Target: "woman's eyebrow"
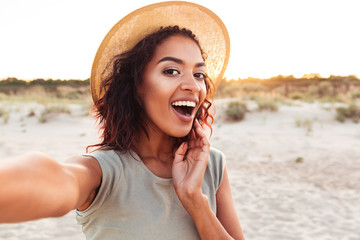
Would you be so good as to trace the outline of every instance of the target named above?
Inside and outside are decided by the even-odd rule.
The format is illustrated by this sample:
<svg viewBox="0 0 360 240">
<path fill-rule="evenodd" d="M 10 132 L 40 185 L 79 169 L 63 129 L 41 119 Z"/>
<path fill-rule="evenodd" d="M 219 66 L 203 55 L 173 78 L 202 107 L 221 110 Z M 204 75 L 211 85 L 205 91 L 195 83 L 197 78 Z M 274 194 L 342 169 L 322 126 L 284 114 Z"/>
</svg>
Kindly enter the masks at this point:
<svg viewBox="0 0 360 240">
<path fill-rule="evenodd" d="M 158 61 L 158 65 L 161 62 L 167 61 L 171 61 L 179 64 L 184 64 L 184 61 L 180 59 L 173 57 L 165 57 L 163 58 Z M 195 65 L 196 67 L 200 67 L 205 66 L 205 63 L 204 62 L 200 62 Z"/>
<path fill-rule="evenodd" d="M 158 65 L 160 62 L 168 61 L 172 61 L 177 63 L 182 64 L 184 63 L 183 60 L 173 57 L 165 57 L 163 58 L 158 61 Z"/>
</svg>

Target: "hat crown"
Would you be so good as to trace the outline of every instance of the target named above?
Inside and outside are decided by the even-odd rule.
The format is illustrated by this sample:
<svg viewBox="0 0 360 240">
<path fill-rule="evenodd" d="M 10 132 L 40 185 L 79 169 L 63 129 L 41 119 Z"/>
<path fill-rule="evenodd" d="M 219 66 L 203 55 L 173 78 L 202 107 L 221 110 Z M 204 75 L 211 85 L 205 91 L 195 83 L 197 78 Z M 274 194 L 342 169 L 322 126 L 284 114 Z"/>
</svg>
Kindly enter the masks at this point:
<svg viewBox="0 0 360 240">
<path fill-rule="evenodd" d="M 194 3 L 179 1 L 171 1 L 152 4 L 138 9 L 127 15 L 114 25 L 104 38 L 96 54 L 93 64 L 91 74 L 91 88 L 93 100 L 95 101 L 100 98 L 100 87 L 103 73 L 107 75 L 105 71 L 107 65 L 113 57 L 132 48 L 142 39 L 149 34 L 157 31 L 162 27 L 172 26 L 177 25 L 181 28 L 185 28 L 190 30 L 196 35 L 203 50 L 207 54 L 206 63 L 207 74 L 215 83 L 222 78 L 229 60 L 230 48 L 230 41 L 227 29 L 219 17 L 214 13 L 208 9 L 200 5 Z"/>
</svg>

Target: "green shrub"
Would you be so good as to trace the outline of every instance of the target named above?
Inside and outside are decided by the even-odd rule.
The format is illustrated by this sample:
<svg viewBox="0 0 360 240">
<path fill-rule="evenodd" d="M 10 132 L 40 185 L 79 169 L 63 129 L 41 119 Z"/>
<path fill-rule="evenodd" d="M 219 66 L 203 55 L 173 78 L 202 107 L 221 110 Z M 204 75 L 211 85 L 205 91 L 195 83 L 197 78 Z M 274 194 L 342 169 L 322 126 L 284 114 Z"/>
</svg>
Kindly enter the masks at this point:
<svg viewBox="0 0 360 240">
<path fill-rule="evenodd" d="M 64 96 L 64 98 L 71 99 L 79 99 L 85 94 L 79 90 L 76 91 L 68 93 Z"/>
<path fill-rule="evenodd" d="M 307 94 L 313 96 L 317 96 L 319 92 L 319 87 L 315 85 L 310 85 L 307 90 Z"/>
<path fill-rule="evenodd" d="M 357 92 L 352 94 L 352 98 L 355 99 L 359 98 L 360 100 L 360 92 Z"/>
<path fill-rule="evenodd" d="M 226 114 L 227 116 L 230 120 L 239 121 L 243 120 L 247 111 L 247 107 L 246 104 L 236 101 L 234 101 L 229 103 L 226 110 Z"/>
<path fill-rule="evenodd" d="M 337 120 L 341 122 L 345 122 L 347 119 L 351 119 L 353 121 L 357 123 L 360 121 L 360 106 L 359 108 L 355 103 L 351 104 L 347 107 L 340 107 L 335 110 L 337 111 L 336 120 Z"/>
<path fill-rule="evenodd" d="M 44 112 L 42 112 L 38 118 L 38 120 L 40 123 L 44 123 L 48 121 L 48 115 Z"/>
<path fill-rule="evenodd" d="M 9 113 L 8 111 L 1 108 L 0 109 L 0 119 L 1 117 L 3 118 L 3 122 L 4 124 L 8 123 L 9 118 L 10 116 L 9 117 Z"/>
<path fill-rule="evenodd" d="M 294 100 L 299 100 L 304 99 L 304 94 L 299 92 L 295 92 L 291 94 L 290 93 L 290 98 Z"/>
<path fill-rule="evenodd" d="M 337 112 L 336 119 L 337 121 L 341 122 L 345 122 L 346 121 L 346 117 L 341 113 Z"/>
<path fill-rule="evenodd" d="M 307 133 L 308 134 L 312 132 L 313 128 L 313 121 L 308 119 L 302 119 L 304 120 L 297 119 L 295 122 L 296 127 L 302 127 L 306 129 Z"/>
<path fill-rule="evenodd" d="M 55 106 L 46 107 L 44 110 L 44 112 L 49 113 L 62 113 L 71 114 L 71 110 L 65 105 L 53 105 Z"/>
<path fill-rule="evenodd" d="M 278 106 L 275 100 L 271 99 L 263 99 L 259 98 L 255 100 L 258 106 L 258 110 L 260 111 L 264 110 L 268 110 L 273 112 L 278 111 Z"/>
<path fill-rule="evenodd" d="M 44 123 L 47 122 L 50 114 L 61 114 L 59 113 L 71 114 L 71 111 L 67 106 L 63 105 L 53 105 L 55 106 L 50 106 L 45 108 L 40 114 L 39 118 L 38 119 L 40 123 Z"/>
<path fill-rule="evenodd" d="M 27 116 L 29 117 L 33 117 L 37 114 L 35 114 L 35 110 L 34 109 L 30 109 L 30 110 Z"/>
<path fill-rule="evenodd" d="M 324 96 L 331 96 L 333 92 L 333 87 L 331 83 L 326 81 L 322 82 L 320 82 L 318 86 L 319 87 L 318 92 L 319 90 L 319 95 L 323 97 Z"/>
</svg>

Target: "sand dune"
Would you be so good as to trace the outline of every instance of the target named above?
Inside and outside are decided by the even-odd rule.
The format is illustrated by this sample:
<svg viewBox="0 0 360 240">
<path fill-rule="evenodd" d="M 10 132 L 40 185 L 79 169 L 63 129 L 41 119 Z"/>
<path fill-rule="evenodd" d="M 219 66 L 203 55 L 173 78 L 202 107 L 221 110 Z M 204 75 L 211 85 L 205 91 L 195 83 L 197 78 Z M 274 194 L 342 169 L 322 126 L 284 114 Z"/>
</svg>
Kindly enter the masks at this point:
<svg viewBox="0 0 360 240">
<path fill-rule="evenodd" d="M 235 123 L 225 121 L 223 111 L 224 102 L 219 100 L 217 104 L 217 115 L 211 141 L 213 146 L 222 150 L 226 155 L 233 195 L 239 217 L 241 221 L 246 239 L 261 240 L 265 239 L 292 240 L 298 239 L 319 240 L 335 239 L 344 240 L 360 240 L 360 124 L 350 122 L 340 123 L 334 119 L 335 113 L 334 106 L 328 104 L 295 102 L 291 105 L 283 105 L 274 113 L 264 111 L 247 113 L 244 121 Z M 70 106 L 72 114 L 58 114 L 45 123 L 39 123 L 37 117 L 28 117 L 29 109 L 40 109 L 41 104 L 17 102 L 9 107 L 10 116 L 6 125 L 0 117 L 0 161 L 6 161 L 6 157 L 33 150 L 46 152 L 61 162 L 71 155 L 84 153 L 86 146 L 97 142 L 97 133 L 93 119 L 83 114 L 77 105 Z M 0 239 L 13 240 L 17 239 L 28 240 L 42 239 L 71 240 L 85 239 L 76 221 L 72 212 L 63 217 L 55 219 L 46 219 L 18 224 L 0 224 Z"/>
</svg>

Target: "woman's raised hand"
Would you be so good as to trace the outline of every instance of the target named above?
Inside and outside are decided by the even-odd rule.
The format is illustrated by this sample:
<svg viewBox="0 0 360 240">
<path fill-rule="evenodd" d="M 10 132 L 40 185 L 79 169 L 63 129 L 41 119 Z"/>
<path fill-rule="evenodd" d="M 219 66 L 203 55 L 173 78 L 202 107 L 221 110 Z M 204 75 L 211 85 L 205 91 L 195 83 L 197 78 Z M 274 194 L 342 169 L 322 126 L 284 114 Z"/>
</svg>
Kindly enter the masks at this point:
<svg viewBox="0 0 360 240">
<path fill-rule="evenodd" d="M 177 194 L 184 207 L 188 204 L 194 203 L 198 200 L 201 201 L 203 197 L 201 189 L 204 175 L 208 162 L 210 144 L 204 130 L 199 123 L 198 120 L 195 120 L 189 141 L 182 143 L 175 153 L 172 169 L 173 183 Z"/>
</svg>

